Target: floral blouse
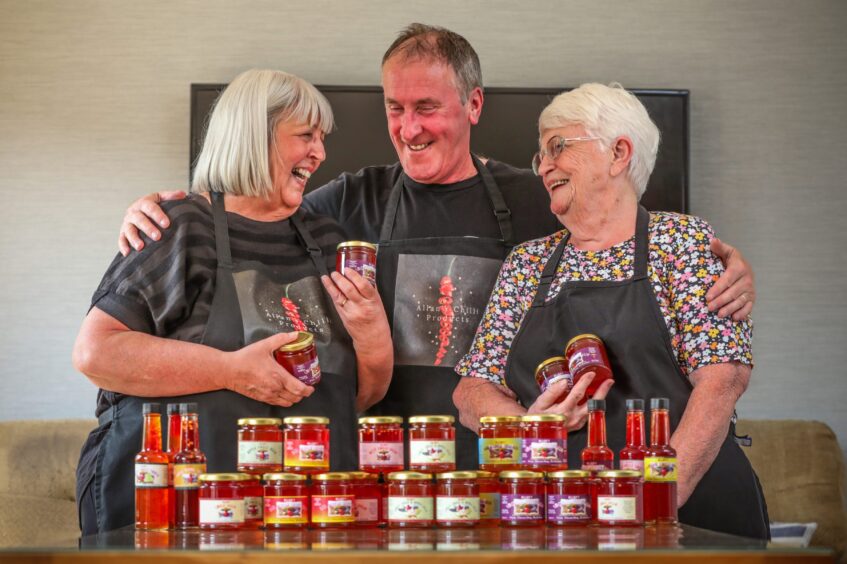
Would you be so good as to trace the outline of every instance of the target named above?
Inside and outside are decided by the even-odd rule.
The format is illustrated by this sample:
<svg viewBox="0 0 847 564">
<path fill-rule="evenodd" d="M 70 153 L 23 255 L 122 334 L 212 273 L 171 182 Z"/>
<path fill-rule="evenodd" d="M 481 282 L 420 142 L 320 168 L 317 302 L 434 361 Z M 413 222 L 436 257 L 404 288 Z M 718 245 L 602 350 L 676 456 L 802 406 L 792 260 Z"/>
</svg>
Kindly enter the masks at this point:
<svg viewBox="0 0 847 564">
<path fill-rule="evenodd" d="M 651 212 L 649 227 L 649 256 L 648 275 L 656 298 L 666 323 L 679 364 L 687 375 L 703 366 L 734 361 L 752 365 L 751 343 L 752 323 L 749 319 L 738 322 L 726 318 L 722 319 L 707 309 L 705 294 L 724 270 L 722 263 L 709 249 L 714 234 L 712 228 L 701 218 L 668 212 Z M 505 387 L 505 366 L 510 347 L 535 296 L 545 263 L 568 231 L 562 230 L 550 236 L 520 244 L 508 256 L 502 268 L 470 350 L 454 369 L 459 375 L 484 378 Z M 630 278 L 634 271 L 635 237 L 607 249 L 599 251 L 581 251 L 568 244 L 563 254 L 546 301 L 554 299 L 567 281 L 618 281 Z"/>
</svg>

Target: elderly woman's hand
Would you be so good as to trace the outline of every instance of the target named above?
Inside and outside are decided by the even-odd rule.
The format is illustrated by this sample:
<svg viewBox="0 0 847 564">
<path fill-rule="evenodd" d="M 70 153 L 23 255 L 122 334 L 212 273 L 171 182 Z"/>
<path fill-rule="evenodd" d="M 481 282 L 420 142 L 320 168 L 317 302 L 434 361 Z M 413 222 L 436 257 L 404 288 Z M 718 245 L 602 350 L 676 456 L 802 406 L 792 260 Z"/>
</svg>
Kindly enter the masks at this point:
<svg viewBox="0 0 847 564">
<path fill-rule="evenodd" d="M 293 341 L 297 338 L 298 332 L 277 334 L 254 343 L 239 350 L 227 354 L 228 362 L 225 379 L 222 386 L 243 395 L 264 403 L 285 407 L 289 407 L 314 393 L 314 388 L 303 383 L 292 375 L 275 361 L 274 352 L 281 346 Z"/>
<path fill-rule="evenodd" d="M 149 194 L 138 199 L 127 208 L 120 230 L 118 244 L 120 253 L 124 256 L 128 255 L 131 249 L 138 251 L 142 249 L 144 244 L 139 234 L 139 230 L 154 241 L 161 239 L 161 233 L 157 225 L 166 228 L 170 225 L 170 220 L 159 205 L 162 201 L 184 199 L 187 194 L 183 191 L 167 191 Z"/>
<path fill-rule="evenodd" d="M 322 276 L 321 279 L 336 308 L 338 313 L 355 344 L 370 344 L 385 343 L 386 338 L 390 344 L 390 331 L 382 302 L 377 289 L 364 278 L 355 271 L 349 269 L 344 275 L 334 272 L 329 276 Z"/>
<path fill-rule="evenodd" d="M 528 408 L 527 414 L 557 414 L 566 416 L 567 431 L 576 431 L 584 426 L 587 420 L 587 404 L 579 405 L 595 376 L 595 372 L 588 372 L 581 377 L 577 383 L 563 400 L 557 403 L 556 400 L 566 391 L 568 383 L 564 380 L 556 382 L 536 398 L 535 402 Z M 601 384 L 591 399 L 604 399 L 612 386 L 614 380 L 608 380 Z"/>
<path fill-rule="evenodd" d="M 737 249 L 715 237 L 711 242 L 710 247 L 713 253 L 721 259 L 725 266 L 725 271 L 706 294 L 706 298 L 709 311 L 717 311 L 720 318 L 731 316 L 733 320 L 740 321 L 750 314 L 753 308 L 756 297 L 753 271 L 751 266 Z"/>
</svg>

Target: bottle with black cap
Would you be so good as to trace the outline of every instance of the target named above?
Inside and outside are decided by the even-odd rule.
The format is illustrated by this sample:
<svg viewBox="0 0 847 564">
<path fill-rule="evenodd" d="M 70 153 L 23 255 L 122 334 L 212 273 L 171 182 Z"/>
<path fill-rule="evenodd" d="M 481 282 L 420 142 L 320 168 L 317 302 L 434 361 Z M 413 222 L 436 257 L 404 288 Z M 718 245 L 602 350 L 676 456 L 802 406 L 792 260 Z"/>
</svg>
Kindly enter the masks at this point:
<svg viewBox="0 0 847 564">
<path fill-rule="evenodd" d="M 182 529 L 199 526 L 199 475 L 206 473 L 206 457 L 200 449 L 198 407 L 196 403 L 181 403 L 179 407 L 180 411 L 181 429 L 180 442 L 181 449 L 174 457 L 174 486 L 176 499 L 175 504 L 175 528 Z"/>
<path fill-rule="evenodd" d="M 670 437 L 669 398 L 652 398 L 650 402 L 651 414 L 650 445 L 645 452 L 644 469 L 644 522 L 657 523 L 677 523 L 677 484 L 678 466 L 676 450 L 669 445 Z"/>
<path fill-rule="evenodd" d="M 169 497 L 169 528 L 173 528 L 175 523 L 175 501 L 174 478 L 174 457 L 180 449 L 180 437 L 181 429 L 179 409 L 180 404 L 176 403 L 169 403 L 166 405 L 167 427 L 167 446 L 166 451 L 169 461 L 168 479 Z"/>
<path fill-rule="evenodd" d="M 168 457 L 162 448 L 162 431 L 160 410 L 160 403 L 145 403 L 142 408 L 144 420 L 143 425 L 143 439 L 142 450 L 135 456 L 135 526 L 139 529 L 167 529 L 169 524 L 168 473 Z"/>
<path fill-rule="evenodd" d="M 602 399 L 592 399 L 588 401 L 587 445 L 581 453 L 582 469 L 594 472 L 602 470 L 610 470 L 614 468 L 614 452 L 607 447 L 605 414 L 606 402 Z"/>
<path fill-rule="evenodd" d="M 643 476 L 644 468 L 644 460 L 646 447 L 645 432 L 644 399 L 626 399 L 627 414 L 626 421 L 626 445 L 619 453 L 619 464 L 621 470 L 632 470 L 639 471 Z"/>
</svg>

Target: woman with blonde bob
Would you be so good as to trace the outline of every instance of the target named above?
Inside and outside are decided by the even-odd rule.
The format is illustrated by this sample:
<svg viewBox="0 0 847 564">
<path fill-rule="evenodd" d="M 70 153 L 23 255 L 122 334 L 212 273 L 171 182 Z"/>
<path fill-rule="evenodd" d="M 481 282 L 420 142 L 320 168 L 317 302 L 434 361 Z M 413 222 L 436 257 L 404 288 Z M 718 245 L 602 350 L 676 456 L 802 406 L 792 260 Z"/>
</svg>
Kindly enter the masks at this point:
<svg viewBox="0 0 847 564">
<path fill-rule="evenodd" d="M 567 229 L 517 246 L 504 263 L 471 349 L 455 370 L 464 377 L 453 395 L 463 421 L 471 424 L 484 414 L 563 413 L 569 417 L 568 454 L 570 468 L 581 467 L 580 453 L 586 444 L 586 406 L 577 406 L 586 387 L 582 380 L 564 400 L 568 384 L 561 380 L 542 394 L 534 379 L 535 368 L 547 358 L 561 355 L 571 338 L 587 333 L 599 336 L 606 345 L 614 379 L 601 385 L 597 397 L 605 396 L 609 447 L 617 453 L 624 446 L 627 399 L 669 398 L 672 435 L 670 441 L 678 453 L 677 494 L 672 507 L 683 523 L 749 537 L 768 538 L 767 513 L 757 478 L 734 439 L 733 410 L 747 386 L 752 368 L 750 321 L 722 318 L 707 309 L 704 294 L 724 269 L 719 259 L 709 251 L 713 229 L 700 218 L 669 212 L 648 212 L 638 204 L 654 167 L 660 139 L 657 128 L 638 99 L 619 85 L 586 84 L 556 97 L 539 117 L 540 148 L 532 163 L 549 193 L 551 210 Z M 649 464 L 641 470 L 650 478 L 653 466 Z"/>
<path fill-rule="evenodd" d="M 333 220 L 299 210 L 307 181 L 325 158 L 323 139 L 334 126 L 329 102 L 309 83 L 284 71 L 248 70 L 234 79 L 214 106 L 188 199 L 165 203 L 173 225 L 159 241 L 148 241 L 142 251 L 114 259 L 95 293 L 73 350 L 73 364 L 99 388 L 96 413 L 99 423 L 82 449 L 77 478 L 77 493 L 83 534 L 118 528 L 133 523 L 133 457 L 141 449 L 142 403 L 196 403 L 199 409 L 201 449 L 206 455 L 208 472 L 235 471 L 237 462 L 250 453 L 236 451 L 237 419 L 295 416 L 330 416 L 331 452 L 321 453 L 335 469 L 355 469 L 356 414 L 382 398 L 389 384 L 393 359 L 388 323 L 376 288 L 354 272 L 345 277 L 333 272 L 335 247 L 346 236 Z M 321 380 L 315 383 L 316 370 L 295 377 L 274 360 L 274 351 L 302 337 L 308 331 L 318 351 Z M 273 451 L 268 456 L 281 462 L 282 453 Z"/>
</svg>

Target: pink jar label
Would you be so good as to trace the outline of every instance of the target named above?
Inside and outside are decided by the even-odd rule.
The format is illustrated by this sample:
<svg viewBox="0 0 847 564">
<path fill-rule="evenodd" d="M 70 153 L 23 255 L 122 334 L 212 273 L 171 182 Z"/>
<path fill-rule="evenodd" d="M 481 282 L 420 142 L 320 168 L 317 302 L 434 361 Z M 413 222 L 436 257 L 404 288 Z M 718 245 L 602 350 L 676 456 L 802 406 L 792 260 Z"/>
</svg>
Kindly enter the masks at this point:
<svg viewBox="0 0 847 564">
<path fill-rule="evenodd" d="M 593 345 L 589 345 L 583 347 L 572 354 L 569 360 L 569 370 L 572 375 L 581 369 L 586 366 L 593 365 L 604 364 L 601 352 L 599 348 Z"/>
<path fill-rule="evenodd" d="M 355 501 L 354 515 L 357 522 L 373 522 L 378 521 L 378 516 L 379 500 L 376 498 L 363 498 L 365 499 L 356 498 Z"/>
<path fill-rule="evenodd" d="M 516 521 L 525 520 L 529 521 L 533 520 L 544 519 L 544 500 L 540 495 L 518 494 L 503 494 L 501 497 L 501 519 L 504 520 Z"/>
<path fill-rule="evenodd" d="M 589 520 L 591 517 L 591 505 L 589 495 L 560 495 L 552 494 L 548 496 L 548 520 L 555 521 L 573 521 L 575 522 Z"/>
<path fill-rule="evenodd" d="M 522 448 L 521 463 L 526 464 L 540 465 L 547 464 L 563 464 L 567 459 L 567 449 L 566 442 L 561 439 L 550 439 L 531 438 L 522 440 Z"/>
<path fill-rule="evenodd" d="M 403 442 L 360 442 L 359 447 L 359 464 L 373 466 L 395 466 L 403 464 L 404 455 Z"/>
<path fill-rule="evenodd" d="M 582 463 L 581 469 L 590 471 L 594 472 L 613 469 L 613 461 L 608 461 L 606 462 Z"/>
<path fill-rule="evenodd" d="M 620 460 L 620 470 L 633 470 L 641 472 L 643 476 L 644 470 L 644 460 Z"/>
</svg>

